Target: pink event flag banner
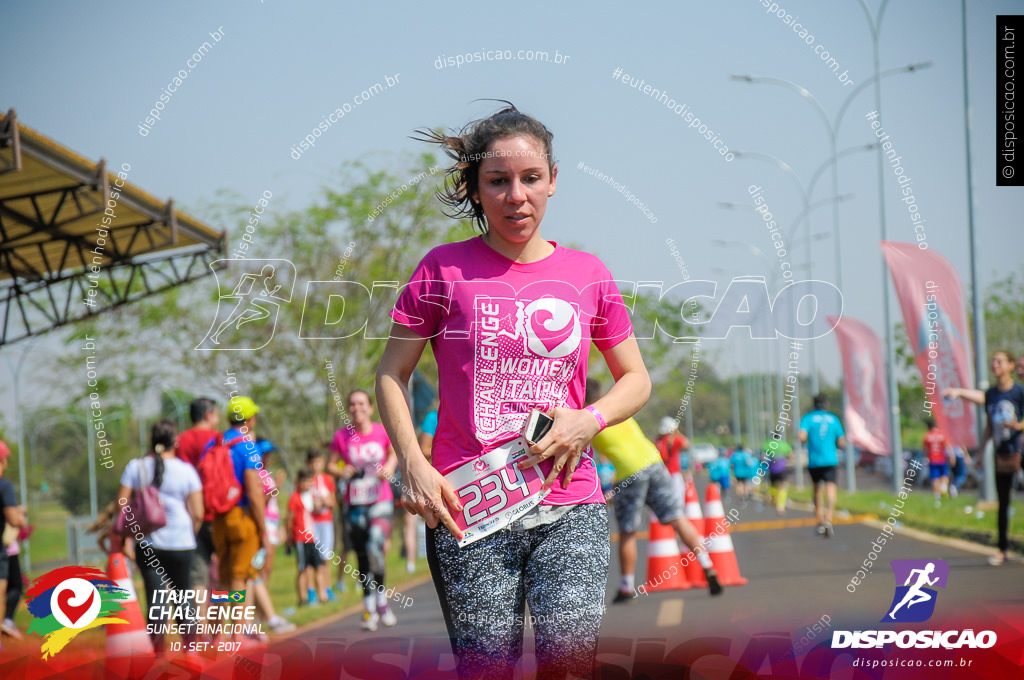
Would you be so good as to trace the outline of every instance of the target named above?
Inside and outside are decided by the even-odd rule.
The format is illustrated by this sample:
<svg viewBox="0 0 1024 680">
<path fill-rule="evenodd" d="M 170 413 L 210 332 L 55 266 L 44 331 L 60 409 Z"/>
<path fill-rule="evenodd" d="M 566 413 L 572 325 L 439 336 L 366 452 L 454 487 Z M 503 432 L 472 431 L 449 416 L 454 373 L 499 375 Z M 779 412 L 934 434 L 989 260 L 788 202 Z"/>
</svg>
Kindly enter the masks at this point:
<svg viewBox="0 0 1024 680">
<path fill-rule="evenodd" d="M 878 455 L 888 455 L 891 451 L 890 432 L 888 418 L 888 403 L 883 369 L 884 363 L 881 343 L 876 333 L 863 322 L 844 316 L 841 320 L 830 316 L 828 322 L 834 325 L 843 363 L 847 401 L 844 417 L 846 434 L 854 446 Z"/>
<path fill-rule="evenodd" d="M 943 400 L 940 393 L 948 387 L 973 387 L 972 357 L 962 283 L 955 269 L 946 258 L 930 249 L 920 249 L 917 244 L 883 241 L 882 250 L 900 302 L 909 339 L 923 382 L 925 394 L 924 410 L 932 415 L 939 426 L 956 446 L 976 447 L 974 408 L 964 400 Z"/>
</svg>

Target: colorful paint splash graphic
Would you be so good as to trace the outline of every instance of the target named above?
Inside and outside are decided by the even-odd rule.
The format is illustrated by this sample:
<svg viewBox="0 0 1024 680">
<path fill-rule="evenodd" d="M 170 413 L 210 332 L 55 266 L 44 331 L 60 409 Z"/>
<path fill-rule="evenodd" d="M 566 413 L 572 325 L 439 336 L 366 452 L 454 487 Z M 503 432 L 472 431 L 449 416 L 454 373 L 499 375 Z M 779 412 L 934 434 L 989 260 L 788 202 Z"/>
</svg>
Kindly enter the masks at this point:
<svg viewBox="0 0 1024 680">
<path fill-rule="evenodd" d="M 83 631 L 108 624 L 127 624 L 126 620 L 113 616 L 125 610 L 120 603 L 129 597 L 129 593 L 115 584 L 101 569 L 77 566 L 67 566 L 49 572 L 34 580 L 27 592 L 28 609 L 34 618 L 27 631 L 45 637 L 41 649 L 44 660 L 57 654 L 76 636 Z"/>
</svg>

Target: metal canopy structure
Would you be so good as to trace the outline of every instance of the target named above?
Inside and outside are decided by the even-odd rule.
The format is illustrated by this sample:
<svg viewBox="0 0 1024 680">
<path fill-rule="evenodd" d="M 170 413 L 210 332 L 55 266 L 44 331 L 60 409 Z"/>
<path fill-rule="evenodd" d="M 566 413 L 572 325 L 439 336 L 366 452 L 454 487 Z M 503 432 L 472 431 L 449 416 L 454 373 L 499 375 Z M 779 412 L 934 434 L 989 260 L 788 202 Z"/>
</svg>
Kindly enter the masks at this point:
<svg viewBox="0 0 1024 680">
<path fill-rule="evenodd" d="M 104 159 L 95 164 L 18 122 L 13 108 L 6 116 L 0 113 L 0 346 L 28 338 L 214 273 L 211 264 L 224 257 L 226 232 L 219 232 L 175 210 L 171 200 L 163 202 L 126 181 L 131 167 L 107 168 Z"/>
</svg>

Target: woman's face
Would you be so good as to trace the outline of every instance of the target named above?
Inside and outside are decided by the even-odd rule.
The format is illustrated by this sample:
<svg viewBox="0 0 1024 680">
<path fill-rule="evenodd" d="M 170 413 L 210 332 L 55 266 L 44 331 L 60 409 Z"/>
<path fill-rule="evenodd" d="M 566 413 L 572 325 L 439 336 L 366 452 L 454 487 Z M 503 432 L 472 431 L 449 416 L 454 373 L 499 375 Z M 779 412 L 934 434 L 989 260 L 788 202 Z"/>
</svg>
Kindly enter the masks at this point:
<svg viewBox="0 0 1024 680">
<path fill-rule="evenodd" d="M 992 357 L 990 367 L 992 372 L 995 377 L 999 378 L 1004 375 L 1009 374 L 1013 371 L 1015 364 L 1009 360 L 1009 359 L 1003 352 L 997 352 Z"/>
<path fill-rule="evenodd" d="M 350 396 L 348 404 L 348 410 L 353 422 L 358 425 L 361 425 L 369 422 L 373 412 L 373 408 L 370 403 L 368 396 L 364 393 L 360 392 L 356 392 Z"/>
<path fill-rule="evenodd" d="M 490 145 L 479 169 L 478 190 L 470 197 L 481 204 L 487 219 L 490 237 L 509 244 L 525 244 L 538 234 L 538 229 L 546 210 L 547 199 L 554 193 L 557 166 L 551 172 L 541 143 L 531 136 L 516 136 L 497 140 Z"/>
</svg>

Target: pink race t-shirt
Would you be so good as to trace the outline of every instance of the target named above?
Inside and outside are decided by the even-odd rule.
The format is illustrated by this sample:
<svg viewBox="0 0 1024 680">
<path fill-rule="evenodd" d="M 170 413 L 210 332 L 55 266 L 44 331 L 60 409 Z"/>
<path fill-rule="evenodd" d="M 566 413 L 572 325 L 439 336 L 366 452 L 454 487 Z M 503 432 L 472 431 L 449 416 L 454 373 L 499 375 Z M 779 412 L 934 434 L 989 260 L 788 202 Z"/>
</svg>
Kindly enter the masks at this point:
<svg viewBox="0 0 1024 680">
<path fill-rule="evenodd" d="M 438 366 L 440 403 L 437 428 L 432 447 L 432 464 L 443 474 L 520 435 L 532 407 L 544 410 L 556 407 L 583 408 L 590 342 L 603 352 L 629 337 L 633 331 L 626 306 L 608 269 L 593 255 L 555 245 L 554 253 L 540 261 L 522 265 L 495 252 L 480 237 L 435 248 L 424 257 L 401 294 L 391 314 L 394 320 L 430 340 Z M 591 452 L 588 446 L 567 490 L 556 482 L 543 504 L 604 503 Z M 548 460 L 537 466 L 546 477 L 554 461 Z"/>
<path fill-rule="evenodd" d="M 333 439 L 330 448 L 341 456 L 345 463 L 357 468 L 357 476 L 348 480 L 345 493 L 345 502 L 354 505 L 366 505 L 376 502 L 394 500 L 389 480 L 377 478 L 378 470 L 386 463 L 390 441 L 384 427 L 378 423 L 373 423 L 370 434 L 363 434 L 344 428 L 338 430 Z"/>
</svg>

